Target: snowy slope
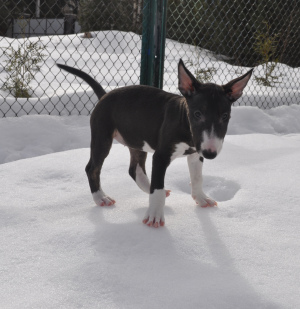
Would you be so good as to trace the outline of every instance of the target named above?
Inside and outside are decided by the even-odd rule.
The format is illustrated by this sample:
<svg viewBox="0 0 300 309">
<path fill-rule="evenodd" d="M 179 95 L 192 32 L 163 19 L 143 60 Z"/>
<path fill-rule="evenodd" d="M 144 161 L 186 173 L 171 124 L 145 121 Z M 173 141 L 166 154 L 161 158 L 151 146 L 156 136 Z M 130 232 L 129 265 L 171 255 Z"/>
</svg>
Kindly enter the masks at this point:
<svg viewBox="0 0 300 309">
<path fill-rule="evenodd" d="M 71 115 L 88 115 L 97 101 L 96 97 L 88 85 L 78 78 L 59 69 L 54 63 L 66 64 L 86 71 L 98 81 L 108 91 L 118 87 L 126 85 L 139 84 L 141 55 L 141 38 L 138 34 L 115 31 L 100 31 L 93 33 L 93 39 L 85 39 L 80 35 L 58 36 L 44 36 L 39 38 L 19 39 L 0 38 L 1 45 L 0 51 L 0 115 L 10 116 L 32 114 Z M 211 81 L 220 84 L 225 84 L 231 80 L 247 72 L 249 68 L 233 66 L 217 59 L 211 52 L 167 39 L 166 44 L 166 53 L 164 77 L 164 90 L 178 93 L 177 84 L 177 67 L 179 59 L 183 59 L 193 73 L 198 69 L 211 69 L 215 71 Z M 7 92 L 2 90 L 1 87 L 6 78 L 5 63 L 7 58 L 1 50 L 12 46 L 16 49 L 29 41 L 34 42 L 38 41 L 40 45 L 45 47 L 43 52 L 46 56 L 44 63 L 41 63 L 41 71 L 36 73 L 35 78 L 31 84 L 34 91 L 31 99 L 18 98 L 17 100 Z M 300 78 L 300 68 L 292 68 L 279 63 L 273 73 L 279 77 L 277 87 L 266 87 L 258 85 L 252 77 L 244 92 L 244 97 L 239 100 L 240 105 L 253 105 L 262 104 L 266 107 L 299 104 L 300 100 L 299 82 Z M 254 75 L 260 77 L 263 73 L 263 68 L 260 66 L 255 68 Z M 192 68 L 191 62 L 197 65 Z"/>
</svg>

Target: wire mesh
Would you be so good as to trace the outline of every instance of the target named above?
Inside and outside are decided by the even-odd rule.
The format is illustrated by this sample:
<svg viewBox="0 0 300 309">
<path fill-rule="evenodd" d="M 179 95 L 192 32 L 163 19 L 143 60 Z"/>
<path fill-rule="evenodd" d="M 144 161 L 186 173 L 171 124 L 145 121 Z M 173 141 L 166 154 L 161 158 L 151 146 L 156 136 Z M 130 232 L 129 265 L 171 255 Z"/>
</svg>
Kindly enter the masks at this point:
<svg viewBox="0 0 300 309">
<path fill-rule="evenodd" d="M 170 88 L 172 84 L 176 84 L 176 78 L 170 73 L 176 69 L 172 61 L 168 62 L 173 56 L 180 57 L 187 63 L 191 71 L 203 82 L 214 82 L 222 85 L 247 72 L 250 68 L 254 67 L 254 73 L 243 97 L 237 101 L 237 105 L 251 105 L 263 108 L 269 108 L 281 105 L 300 104 L 299 92 L 300 42 L 300 2 L 296 0 L 239 0 L 235 1 L 215 0 L 168 0 L 167 38 L 174 40 L 168 42 L 166 47 L 165 78 L 166 83 Z"/>
<path fill-rule="evenodd" d="M 59 63 L 80 69 L 91 75 L 108 91 L 120 86 L 135 84 L 139 84 L 140 57 L 141 51 L 141 0 L 131 1 L 103 0 L 58 1 L 54 0 L 42 0 L 36 1 L 21 0 L 0 2 L 0 117 L 15 116 L 30 114 L 75 115 L 89 115 L 97 102 L 96 96 L 88 85 L 78 78 L 59 69 L 55 64 Z M 30 68 L 30 60 L 37 57 L 34 49 L 29 52 L 28 44 L 36 44 L 35 48 L 41 48 L 40 53 L 44 55 L 36 68 Z M 10 62 L 18 70 L 8 70 Z M 12 49 L 18 53 L 12 58 Z M 33 77 L 28 83 L 28 78 L 32 73 Z M 11 81 L 8 88 L 7 80 Z"/>
<path fill-rule="evenodd" d="M 140 83 L 141 43 L 143 0 L 1 0 L 0 5 L 0 117 L 15 116 L 31 114 L 72 115 L 89 115 L 97 102 L 97 98 L 89 86 L 81 80 L 59 70 L 54 63 L 60 63 L 81 69 L 92 76 L 108 91 L 117 87 Z M 215 82 L 222 85 L 234 78 L 243 74 L 250 68 L 255 67 L 254 75 L 245 95 L 238 101 L 238 105 L 251 105 L 263 108 L 300 103 L 299 89 L 300 45 L 300 2 L 296 0 L 168 0 L 164 73 L 164 90 L 177 92 L 177 63 L 181 57 L 194 75 L 203 82 Z"/>
</svg>

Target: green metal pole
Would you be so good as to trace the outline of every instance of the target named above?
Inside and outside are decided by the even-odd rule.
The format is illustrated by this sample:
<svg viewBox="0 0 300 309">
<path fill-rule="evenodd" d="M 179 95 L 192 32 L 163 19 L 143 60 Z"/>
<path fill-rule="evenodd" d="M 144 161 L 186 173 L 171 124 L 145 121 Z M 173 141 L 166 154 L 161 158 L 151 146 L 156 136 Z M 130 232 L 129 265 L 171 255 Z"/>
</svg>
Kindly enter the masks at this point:
<svg viewBox="0 0 300 309">
<path fill-rule="evenodd" d="M 167 0 L 160 0 L 162 1 L 158 1 L 157 5 L 158 11 L 157 9 L 156 28 L 156 35 L 155 37 L 156 45 L 154 72 L 154 80 L 153 85 L 161 89 L 163 88 L 163 82 L 164 64 L 165 52 L 166 30 L 166 18 L 167 4 Z"/>
<path fill-rule="evenodd" d="M 144 0 L 143 5 L 143 22 L 142 45 L 141 65 L 140 84 L 144 85 L 148 85 L 160 88 L 164 87 L 163 86 L 164 56 L 165 47 L 166 21 L 167 0 Z"/>
<path fill-rule="evenodd" d="M 156 1 L 150 0 L 143 0 L 143 11 L 142 34 L 142 44 L 141 61 L 140 84 L 145 85 L 152 85 L 153 73 L 151 62 L 151 59 L 153 59 L 154 50 L 153 49 L 153 42 L 154 34 L 153 36 L 154 22 L 154 5 Z"/>
</svg>

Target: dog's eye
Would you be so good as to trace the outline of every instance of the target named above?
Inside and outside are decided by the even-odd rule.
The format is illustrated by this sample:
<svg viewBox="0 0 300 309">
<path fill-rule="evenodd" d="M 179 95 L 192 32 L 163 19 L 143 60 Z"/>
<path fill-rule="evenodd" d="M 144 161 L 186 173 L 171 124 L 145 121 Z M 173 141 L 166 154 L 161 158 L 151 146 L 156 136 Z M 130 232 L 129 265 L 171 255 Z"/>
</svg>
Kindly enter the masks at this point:
<svg viewBox="0 0 300 309">
<path fill-rule="evenodd" d="M 222 116 L 222 121 L 227 121 L 229 118 L 229 114 L 228 113 L 224 113 Z"/>
<path fill-rule="evenodd" d="M 195 111 L 194 114 L 195 118 L 200 119 L 202 115 L 200 111 Z"/>
</svg>

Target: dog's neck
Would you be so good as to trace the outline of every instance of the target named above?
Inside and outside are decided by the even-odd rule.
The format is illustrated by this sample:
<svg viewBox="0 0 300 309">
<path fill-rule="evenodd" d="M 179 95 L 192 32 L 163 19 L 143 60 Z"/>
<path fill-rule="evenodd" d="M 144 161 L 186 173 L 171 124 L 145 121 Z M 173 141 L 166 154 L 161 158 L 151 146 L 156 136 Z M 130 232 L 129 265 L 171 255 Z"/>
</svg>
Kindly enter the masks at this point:
<svg viewBox="0 0 300 309">
<path fill-rule="evenodd" d="M 195 145 L 193 139 L 193 134 L 191 125 L 188 114 L 189 114 L 189 110 L 187 102 L 185 97 L 182 96 L 180 99 L 180 121 L 182 128 L 182 132 L 186 132 L 184 135 L 184 140 L 181 141 L 184 142 L 191 147 L 195 147 Z"/>
</svg>

